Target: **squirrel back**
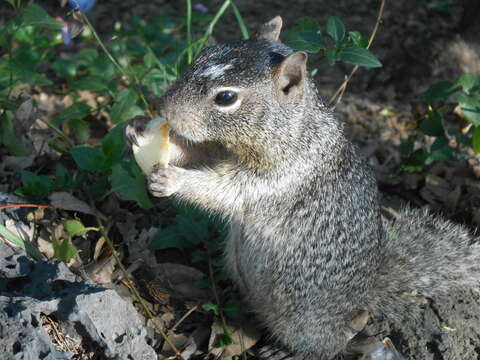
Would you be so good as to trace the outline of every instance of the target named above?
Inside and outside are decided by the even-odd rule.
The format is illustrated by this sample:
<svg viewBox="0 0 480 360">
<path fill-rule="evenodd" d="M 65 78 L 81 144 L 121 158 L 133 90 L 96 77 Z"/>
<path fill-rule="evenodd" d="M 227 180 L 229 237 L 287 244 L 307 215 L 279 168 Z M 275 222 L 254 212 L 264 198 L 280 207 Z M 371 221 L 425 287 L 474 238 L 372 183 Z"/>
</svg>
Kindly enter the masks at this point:
<svg viewBox="0 0 480 360">
<path fill-rule="evenodd" d="M 399 317 L 409 313 L 414 302 L 404 293 L 412 291 L 424 296 L 446 293 L 450 289 L 465 285 L 478 285 L 480 270 L 476 264 L 480 258 L 479 246 L 469 246 L 470 238 L 464 228 L 417 211 L 407 210 L 394 220 L 383 222 L 379 210 L 377 186 L 373 172 L 354 145 L 345 137 L 342 125 L 322 103 L 307 72 L 307 53 L 294 51 L 278 41 L 282 22 L 278 16 L 261 27 L 255 39 L 206 47 L 187 71 L 169 89 L 159 102 L 159 109 L 172 128 L 172 167 L 155 170 L 149 177 L 149 188 L 155 196 L 173 196 L 222 215 L 230 222 L 225 254 L 227 268 L 259 319 L 279 343 L 262 355 L 283 356 L 282 348 L 294 358 L 328 360 L 343 350 L 360 329 L 352 323 L 364 312 Z M 132 139 L 143 128 L 138 120 L 127 127 L 127 135 Z"/>
</svg>

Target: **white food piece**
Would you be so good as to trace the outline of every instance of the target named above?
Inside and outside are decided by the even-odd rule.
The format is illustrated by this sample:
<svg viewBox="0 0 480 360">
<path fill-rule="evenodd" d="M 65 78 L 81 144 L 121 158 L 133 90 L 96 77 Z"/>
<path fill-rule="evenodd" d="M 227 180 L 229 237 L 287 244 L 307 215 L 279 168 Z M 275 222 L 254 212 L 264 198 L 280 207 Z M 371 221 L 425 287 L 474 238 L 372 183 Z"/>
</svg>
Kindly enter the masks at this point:
<svg viewBox="0 0 480 360">
<path fill-rule="evenodd" d="M 169 130 L 170 128 L 165 119 L 161 118 L 155 118 L 148 123 L 144 132 L 136 138 L 138 145 L 133 144 L 132 148 L 136 161 L 144 173 L 149 174 L 154 166 L 158 164 L 160 166 L 164 168 L 168 166 L 170 156 L 169 141 Z"/>
</svg>

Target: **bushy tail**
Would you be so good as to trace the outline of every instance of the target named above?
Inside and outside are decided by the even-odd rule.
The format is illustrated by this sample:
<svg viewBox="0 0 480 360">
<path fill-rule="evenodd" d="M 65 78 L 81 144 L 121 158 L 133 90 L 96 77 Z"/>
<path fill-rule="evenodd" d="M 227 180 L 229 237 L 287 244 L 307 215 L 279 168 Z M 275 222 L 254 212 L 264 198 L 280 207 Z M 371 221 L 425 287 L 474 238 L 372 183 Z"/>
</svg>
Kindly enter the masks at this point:
<svg viewBox="0 0 480 360">
<path fill-rule="evenodd" d="M 438 215 L 434 215 L 425 210 L 405 209 L 389 220 L 385 220 L 386 239 L 385 244 L 385 260 L 381 267 L 375 288 L 372 292 L 370 301 L 372 313 L 380 311 L 386 314 L 394 314 L 403 315 L 408 304 L 418 299 L 415 295 L 423 297 L 432 297 L 446 295 L 450 292 L 460 288 L 472 288 L 480 290 L 480 245 L 465 227 L 446 220 Z"/>
</svg>

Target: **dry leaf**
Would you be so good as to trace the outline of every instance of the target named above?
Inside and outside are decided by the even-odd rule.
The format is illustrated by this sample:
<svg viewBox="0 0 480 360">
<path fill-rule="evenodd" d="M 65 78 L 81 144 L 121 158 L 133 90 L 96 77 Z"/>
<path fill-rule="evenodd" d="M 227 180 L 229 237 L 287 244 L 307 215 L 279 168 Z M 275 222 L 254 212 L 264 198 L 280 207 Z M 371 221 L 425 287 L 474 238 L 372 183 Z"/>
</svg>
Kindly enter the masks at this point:
<svg viewBox="0 0 480 360">
<path fill-rule="evenodd" d="M 98 261 L 94 261 L 84 267 L 84 272 L 88 279 L 89 279 L 97 284 L 107 284 L 112 282 L 112 275 L 115 267 L 116 261 L 112 255 L 111 257 Z"/>
<path fill-rule="evenodd" d="M 209 342 L 209 351 L 216 356 L 236 356 L 241 354 L 256 344 L 261 335 L 259 331 L 254 324 L 245 319 L 244 320 L 241 326 L 237 324 L 227 324 L 227 330 L 233 343 L 225 347 L 219 347 L 220 340 L 224 335 L 224 330 L 219 319 L 212 324 L 212 330 Z"/>
<path fill-rule="evenodd" d="M 57 208 L 65 210 L 73 211 L 77 211 L 83 213 L 100 217 L 102 220 L 106 220 L 105 216 L 101 214 L 83 201 L 78 199 L 69 193 L 67 192 L 53 192 L 49 197 L 51 204 Z"/>
<path fill-rule="evenodd" d="M 177 297 L 193 299 L 204 299 L 210 297 L 210 291 L 207 289 L 203 289 L 198 286 L 197 283 L 205 278 L 205 275 L 200 271 L 194 268 L 180 264 L 170 263 L 161 263 L 152 268 L 152 270 L 156 275 L 154 282 L 164 288 L 172 290 L 172 297 L 177 296 Z"/>
</svg>

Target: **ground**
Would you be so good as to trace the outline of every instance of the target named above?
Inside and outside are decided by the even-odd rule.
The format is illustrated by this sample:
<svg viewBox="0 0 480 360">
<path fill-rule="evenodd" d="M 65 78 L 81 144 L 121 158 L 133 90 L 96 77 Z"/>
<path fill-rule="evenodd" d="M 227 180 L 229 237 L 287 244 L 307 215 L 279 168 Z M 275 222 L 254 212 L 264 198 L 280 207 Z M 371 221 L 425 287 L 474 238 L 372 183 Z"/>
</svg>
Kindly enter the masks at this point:
<svg viewBox="0 0 480 360">
<path fill-rule="evenodd" d="M 473 154 L 463 163 L 440 162 L 417 173 L 398 173 L 401 157 L 398 146 L 412 134 L 412 126 L 418 119 L 422 104 L 422 93 L 436 82 L 455 78 L 465 72 L 480 74 L 480 25 L 472 14 L 478 14 L 480 10 L 476 0 L 455 1 L 451 11 L 446 13 L 436 10 L 437 1 L 408 0 L 400 2 L 387 2 L 382 21 L 372 48 L 384 64 L 381 69 L 358 70 L 335 109 L 337 116 L 344 121 L 349 135 L 358 145 L 376 171 L 386 207 L 396 209 L 401 203 L 409 202 L 416 206 L 429 206 L 441 212 L 447 217 L 470 226 L 473 233 L 480 222 L 480 194 L 478 182 L 478 160 Z M 210 292 L 195 286 L 196 281 L 202 280 L 210 270 L 191 263 L 191 254 L 176 250 L 163 250 L 156 253 L 138 250 L 151 236 L 152 226 L 161 227 L 172 223 L 175 215 L 171 204 L 165 200 L 158 201 L 153 211 L 131 213 L 132 208 L 120 207 L 117 200 L 112 199 L 100 210 L 109 214 L 117 212 L 119 232 L 131 241 L 122 247 L 135 282 L 140 286 L 151 307 L 170 330 L 169 337 L 187 355 L 203 356 L 208 352 L 218 355 L 214 334 L 221 335 L 222 327 L 218 318 L 212 326 L 212 317 L 200 306 L 202 299 L 213 297 Z M 468 291 L 440 299 L 425 299 L 420 317 L 393 323 L 373 316 L 366 331 L 379 338 L 390 337 L 396 348 L 409 359 L 480 359 L 480 299 L 478 295 Z M 322 25 L 331 14 L 342 18 L 348 30 L 358 30 L 369 35 L 375 24 L 380 1 L 340 0 L 301 0 L 294 3 L 277 0 L 236 0 L 237 5 L 251 30 L 276 15 L 281 15 L 287 28 L 292 27 L 297 18 L 313 15 Z M 184 13 L 184 2 L 146 1 L 99 2 L 90 16 L 92 22 L 102 36 L 108 34 L 115 20 L 125 20 L 134 13 L 145 18 L 161 9 L 177 16 Z M 314 55 L 309 61 L 310 69 L 319 68 L 315 80 L 323 97 L 328 100 L 351 69 L 348 65 L 331 67 Z M 215 36 L 216 41 L 229 41 L 240 37 L 233 15 L 229 13 L 219 24 Z M 259 339 L 258 331 L 244 331 L 244 341 L 253 344 Z M 157 346 L 162 343 L 161 338 L 149 328 L 152 343 Z M 211 11 L 221 5 L 219 0 L 204 3 Z M 55 1 L 45 4 L 52 12 L 58 11 Z M 165 356 L 169 354 L 168 345 L 156 349 Z M 83 243 L 85 253 L 95 251 Z M 114 285 L 122 293 L 128 294 L 121 285 Z M 192 338 L 199 339 L 199 347 L 193 346 Z M 239 350 L 230 348 L 230 355 L 237 355 Z M 146 267 L 136 264 L 141 259 Z"/>
</svg>

